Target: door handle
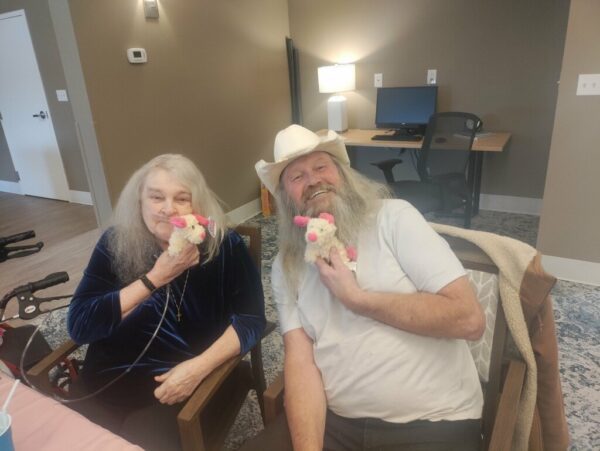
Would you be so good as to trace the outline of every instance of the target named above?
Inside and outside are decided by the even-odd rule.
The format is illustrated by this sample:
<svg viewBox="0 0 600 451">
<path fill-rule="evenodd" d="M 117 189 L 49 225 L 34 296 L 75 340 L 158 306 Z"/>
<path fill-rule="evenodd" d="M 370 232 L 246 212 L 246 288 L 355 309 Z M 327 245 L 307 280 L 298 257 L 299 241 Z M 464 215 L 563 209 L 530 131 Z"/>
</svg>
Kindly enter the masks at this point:
<svg viewBox="0 0 600 451">
<path fill-rule="evenodd" d="M 40 117 L 41 119 L 45 119 L 47 117 L 47 113 L 43 112 L 45 111 L 40 111 L 40 113 L 38 114 L 34 114 L 33 117 Z"/>
</svg>

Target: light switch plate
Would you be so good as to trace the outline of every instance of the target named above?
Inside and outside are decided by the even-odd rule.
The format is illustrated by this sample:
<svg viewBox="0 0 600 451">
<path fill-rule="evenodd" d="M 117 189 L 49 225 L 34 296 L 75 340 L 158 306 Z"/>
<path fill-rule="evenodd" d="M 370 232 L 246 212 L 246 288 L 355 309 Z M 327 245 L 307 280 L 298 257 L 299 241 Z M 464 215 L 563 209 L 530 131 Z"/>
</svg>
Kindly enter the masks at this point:
<svg viewBox="0 0 600 451">
<path fill-rule="evenodd" d="M 579 73 L 576 96 L 596 95 L 600 95 L 600 74 L 580 74 Z"/>
<path fill-rule="evenodd" d="M 375 74 L 374 75 L 374 87 L 378 88 L 382 87 L 383 74 L 381 73 L 377 73 Z"/>
<path fill-rule="evenodd" d="M 435 85 L 437 82 L 437 70 L 435 69 L 428 69 L 427 74 L 427 84 L 430 85 Z"/>
<path fill-rule="evenodd" d="M 66 90 L 56 90 L 56 92 L 57 100 L 60 102 L 68 102 L 68 98 Z"/>
</svg>

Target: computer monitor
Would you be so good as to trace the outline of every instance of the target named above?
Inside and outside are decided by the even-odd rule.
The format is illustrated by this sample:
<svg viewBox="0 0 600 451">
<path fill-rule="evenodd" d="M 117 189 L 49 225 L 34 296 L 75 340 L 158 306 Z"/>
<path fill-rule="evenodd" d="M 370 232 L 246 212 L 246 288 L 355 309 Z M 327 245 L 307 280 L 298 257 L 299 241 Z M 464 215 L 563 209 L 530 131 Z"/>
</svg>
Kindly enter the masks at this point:
<svg viewBox="0 0 600 451">
<path fill-rule="evenodd" d="M 417 87 L 400 87 L 378 88 L 377 94 L 376 115 L 375 121 L 377 128 L 395 129 L 397 134 L 424 134 L 430 116 L 436 112 L 437 90 L 437 86 L 421 86 Z"/>
</svg>

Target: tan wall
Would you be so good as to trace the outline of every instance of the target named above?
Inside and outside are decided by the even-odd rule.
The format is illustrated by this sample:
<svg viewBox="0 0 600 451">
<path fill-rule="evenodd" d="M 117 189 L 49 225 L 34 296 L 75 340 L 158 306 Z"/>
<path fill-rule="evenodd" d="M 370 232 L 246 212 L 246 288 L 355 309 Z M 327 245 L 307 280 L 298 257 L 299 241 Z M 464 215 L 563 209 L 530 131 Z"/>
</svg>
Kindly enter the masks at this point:
<svg viewBox="0 0 600 451">
<path fill-rule="evenodd" d="M 314 129 L 326 127 L 326 101 L 329 95 L 318 93 L 317 66 L 348 60 L 356 61 L 357 90 L 348 94 L 349 127 L 374 128 L 376 90 L 373 86 L 373 73 L 382 72 L 384 87 L 425 85 L 427 69 L 437 69 L 439 90 L 438 111 L 461 110 L 477 113 L 483 120 L 486 129 L 512 131 L 513 138 L 506 153 L 485 156 L 482 192 L 490 194 L 541 198 L 543 192 L 568 10 L 568 1 L 564 0 L 508 0 L 495 2 L 475 0 L 329 0 L 289 0 L 291 33 L 300 55 L 302 102 L 305 124 Z"/>
<path fill-rule="evenodd" d="M 288 32 L 287 3 L 283 0 L 209 1 L 159 0 L 159 20 L 144 19 L 142 1 L 104 0 L 100 1 L 70 0 L 70 8 L 105 172 L 111 197 L 114 201 L 133 170 L 154 156 L 166 152 L 180 152 L 192 158 L 203 172 L 214 191 L 233 209 L 259 197 L 259 183 L 253 168 L 257 160 L 271 156 L 274 134 L 290 122 L 289 93 L 284 39 Z M 132 65 L 127 62 L 125 50 L 130 47 L 144 47 L 148 55 L 148 64 Z"/>
<path fill-rule="evenodd" d="M 54 29 L 50 18 L 47 0 L 1 0 L 0 5 L 0 13 L 23 9 L 25 12 L 33 45 L 44 87 L 49 108 L 53 123 L 58 144 L 70 190 L 89 191 L 80 149 L 77 138 L 73 113 L 70 103 L 58 102 L 56 95 L 56 89 L 66 89 L 66 83 L 59 56 Z M 10 161 L 10 166 L 3 163 L 0 167 L 0 180 L 15 181 L 14 170 L 8 148 L 0 144 L 0 162 Z"/>
<path fill-rule="evenodd" d="M 571 5 L 556 113 L 538 240 L 538 248 L 546 255 L 600 263 L 600 185 L 598 173 L 600 166 L 600 96 L 576 96 L 578 74 L 600 73 L 600 3 L 596 0 L 572 0 Z"/>
</svg>

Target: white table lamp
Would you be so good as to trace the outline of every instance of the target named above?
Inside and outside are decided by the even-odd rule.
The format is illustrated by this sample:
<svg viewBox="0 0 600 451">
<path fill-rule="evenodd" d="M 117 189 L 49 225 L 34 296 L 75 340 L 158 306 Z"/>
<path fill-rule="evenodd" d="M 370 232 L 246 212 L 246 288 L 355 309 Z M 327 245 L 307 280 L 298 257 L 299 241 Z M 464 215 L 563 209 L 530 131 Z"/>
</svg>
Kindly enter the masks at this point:
<svg viewBox="0 0 600 451">
<path fill-rule="evenodd" d="M 346 98 L 338 93 L 345 91 L 350 91 L 355 89 L 355 64 L 344 64 L 340 65 L 324 66 L 318 68 L 319 93 L 337 93 L 328 99 L 327 107 L 328 113 L 328 129 L 341 132 L 348 130 L 347 119 L 347 103 Z"/>
</svg>

